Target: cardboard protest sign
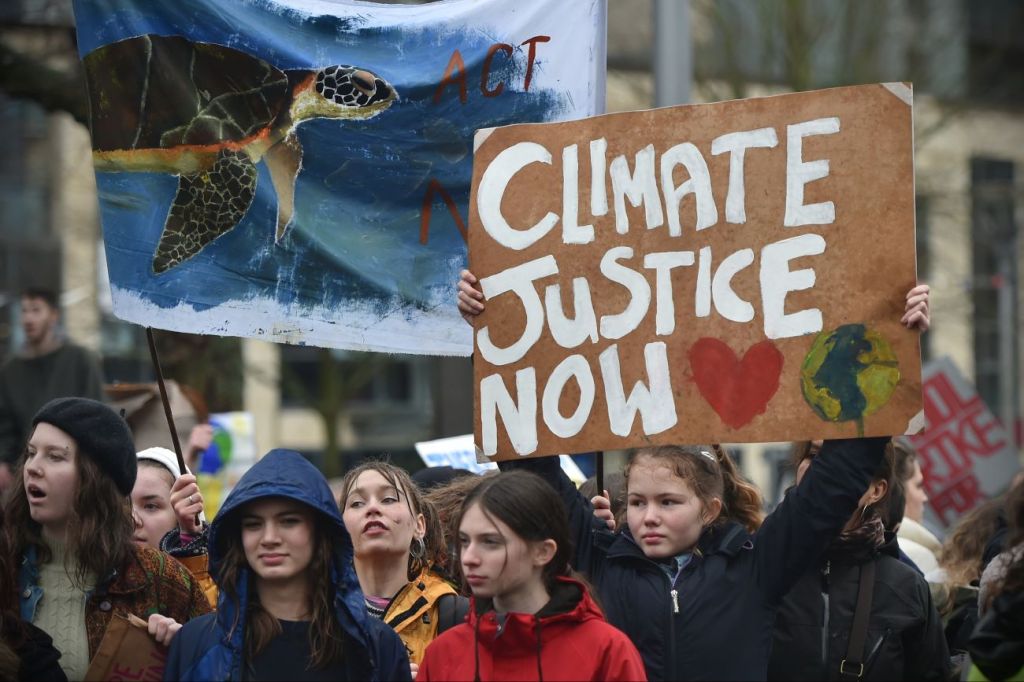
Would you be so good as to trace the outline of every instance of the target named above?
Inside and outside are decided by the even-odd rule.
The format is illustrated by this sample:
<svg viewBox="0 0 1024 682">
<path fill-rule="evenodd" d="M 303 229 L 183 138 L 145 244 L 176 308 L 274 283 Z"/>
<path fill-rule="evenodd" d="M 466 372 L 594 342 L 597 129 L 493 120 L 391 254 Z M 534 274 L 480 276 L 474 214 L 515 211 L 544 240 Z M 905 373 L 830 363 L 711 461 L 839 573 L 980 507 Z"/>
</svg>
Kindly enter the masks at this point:
<svg viewBox="0 0 1024 682">
<path fill-rule="evenodd" d="M 926 520 L 940 527 L 949 527 L 961 516 L 989 498 L 1005 491 L 1015 473 L 1020 470 L 1020 463 L 1009 435 L 980 397 L 972 383 L 963 377 L 950 358 L 941 358 L 927 363 L 923 373 L 923 387 L 925 431 L 909 438 L 917 452 L 929 501 L 925 510 Z"/>
<path fill-rule="evenodd" d="M 477 131 L 470 210 L 470 264 L 488 301 L 475 326 L 475 438 L 485 455 L 494 459 L 664 443 L 771 441 L 905 433 L 920 423 L 920 362 L 918 336 L 900 325 L 906 292 L 916 283 L 911 86 L 894 83 L 610 115 L 563 123 L 522 125 Z"/>
<path fill-rule="evenodd" d="M 162 680 L 167 657 L 167 648 L 157 643 L 148 633 L 146 622 L 134 616 L 124 617 L 115 613 L 111 618 L 99 647 L 91 662 L 84 678 L 85 682 L 100 681 L 128 681 L 155 682 Z"/>
</svg>

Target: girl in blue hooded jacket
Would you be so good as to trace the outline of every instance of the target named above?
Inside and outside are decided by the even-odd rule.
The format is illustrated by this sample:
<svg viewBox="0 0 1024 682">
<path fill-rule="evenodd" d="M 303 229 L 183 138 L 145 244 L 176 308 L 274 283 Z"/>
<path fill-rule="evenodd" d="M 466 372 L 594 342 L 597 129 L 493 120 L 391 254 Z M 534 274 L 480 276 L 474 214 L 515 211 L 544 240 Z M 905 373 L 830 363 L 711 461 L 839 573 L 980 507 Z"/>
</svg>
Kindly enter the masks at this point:
<svg viewBox="0 0 1024 682">
<path fill-rule="evenodd" d="M 328 485 L 322 474 L 297 452 L 274 449 L 241 478 L 210 527 L 209 569 L 219 589 L 217 613 L 188 622 L 173 640 L 163 679 L 248 680 L 410 680 L 408 655 L 394 631 L 368 616 L 353 566 L 351 541 Z"/>
</svg>

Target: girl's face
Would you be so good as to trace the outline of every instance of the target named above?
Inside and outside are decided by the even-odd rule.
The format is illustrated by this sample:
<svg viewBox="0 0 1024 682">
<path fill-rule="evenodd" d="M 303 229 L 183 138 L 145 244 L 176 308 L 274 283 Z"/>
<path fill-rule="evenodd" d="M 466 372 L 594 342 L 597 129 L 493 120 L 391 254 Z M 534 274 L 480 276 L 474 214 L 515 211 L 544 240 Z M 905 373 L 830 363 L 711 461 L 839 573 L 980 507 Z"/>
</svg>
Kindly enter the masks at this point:
<svg viewBox="0 0 1024 682">
<path fill-rule="evenodd" d="M 909 518 L 919 523 L 923 522 L 924 508 L 928 500 L 923 483 L 923 474 L 919 462 L 915 461 L 913 474 L 907 481 L 905 487 L 905 492 L 906 502 L 904 515 Z"/>
<path fill-rule="evenodd" d="M 165 534 L 177 526 L 177 519 L 170 500 L 170 491 L 173 481 L 172 473 L 161 466 L 154 467 L 140 462 L 136 482 L 131 495 L 134 519 L 137 519 L 134 537 L 135 542 L 159 549 L 159 542 Z"/>
<path fill-rule="evenodd" d="M 379 472 L 368 469 L 357 477 L 348 494 L 343 512 L 344 523 L 352 539 L 355 555 L 360 558 L 373 554 L 391 554 L 397 557 L 407 557 L 414 537 L 422 537 L 425 533 L 425 520 L 422 514 L 413 515 L 405 492 L 395 487 Z"/>
<path fill-rule="evenodd" d="M 35 428 L 27 444 L 27 456 L 23 470 L 23 483 L 28 500 L 31 518 L 42 526 L 47 534 L 60 539 L 64 538 L 67 525 L 73 514 L 73 503 L 79 487 L 77 459 L 77 445 L 73 438 L 59 428 L 41 421 Z"/>
<path fill-rule="evenodd" d="M 529 543 L 517 535 L 504 523 L 498 519 L 485 514 L 479 504 L 473 504 L 463 515 L 459 528 L 460 557 L 463 574 L 475 597 L 515 602 L 517 594 L 525 593 L 543 584 L 543 567 L 554 553 L 546 551 L 544 543 Z"/>
<path fill-rule="evenodd" d="M 627 486 L 627 523 L 634 539 L 647 557 L 654 559 L 672 557 L 692 549 L 697 543 L 705 524 L 712 522 L 721 510 L 721 501 L 714 499 L 715 509 L 704 510 L 704 506 L 689 484 L 675 473 L 667 464 L 649 457 L 638 457 L 631 466 Z"/>
<path fill-rule="evenodd" d="M 313 557 L 315 529 L 314 511 L 305 505 L 287 498 L 271 497 L 253 501 L 242 510 L 241 527 L 242 543 L 247 562 L 258 577 L 264 581 L 288 581 L 304 575 Z"/>
</svg>

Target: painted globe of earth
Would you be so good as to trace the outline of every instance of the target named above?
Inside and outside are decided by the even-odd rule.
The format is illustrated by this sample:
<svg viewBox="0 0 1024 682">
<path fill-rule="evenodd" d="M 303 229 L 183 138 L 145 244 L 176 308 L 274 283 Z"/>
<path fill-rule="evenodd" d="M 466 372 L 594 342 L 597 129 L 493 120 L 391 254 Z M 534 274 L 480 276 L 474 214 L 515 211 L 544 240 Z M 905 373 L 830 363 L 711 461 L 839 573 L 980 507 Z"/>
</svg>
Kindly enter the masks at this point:
<svg viewBox="0 0 1024 682">
<path fill-rule="evenodd" d="M 815 339 L 801 367 L 801 380 L 803 395 L 810 406 L 821 419 L 833 422 L 856 421 L 859 433 L 863 430 L 863 418 L 881 409 L 891 398 L 901 378 L 897 357 L 888 341 L 877 332 L 861 324 L 842 325 L 833 331 L 820 333 Z"/>
</svg>

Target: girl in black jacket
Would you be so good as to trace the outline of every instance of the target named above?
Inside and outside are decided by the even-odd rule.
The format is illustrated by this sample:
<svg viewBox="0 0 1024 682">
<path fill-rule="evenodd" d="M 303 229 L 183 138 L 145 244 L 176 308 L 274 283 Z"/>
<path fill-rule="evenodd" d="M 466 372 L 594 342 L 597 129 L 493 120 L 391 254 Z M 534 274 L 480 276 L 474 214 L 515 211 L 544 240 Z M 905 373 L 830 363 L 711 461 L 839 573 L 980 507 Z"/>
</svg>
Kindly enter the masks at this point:
<svg viewBox="0 0 1024 682">
<path fill-rule="evenodd" d="M 933 604 L 928 584 L 914 569 L 900 561 L 895 534 L 885 530 L 881 511 L 899 484 L 893 470 L 894 454 L 891 443 L 852 515 L 818 562 L 808 568 L 784 598 L 778 611 L 768 675 L 769 680 L 925 680 L 946 679 L 949 674 L 949 657 L 941 620 Z M 817 467 L 815 450 L 809 448 L 797 466 L 797 483 Z M 864 625 L 855 624 L 855 612 L 860 600 L 864 600 Z"/>
<path fill-rule="evenodd" d="M 804 571 L 814 563 L 850 517 L 883 456 L 888 438 L 827 441 L 815 466 L 754 533 L 760 502 L 755 490 L 740 479 L 732 461 L 720 447 L 704 446 L 642 448 L 633 454 L 626 469 L 627 500 L 626 523 L 621 532 L 612 533 L 559 467 L 557 457 L 501 462 L 501 468 L 529 468 L 542 476 L 559 492 L 568 511 L 576 548 L 574 566 L 595 584 L 609 622 L 625 632 L 639 649 L 650 680 L 703 679 L 766 680 L 775 614 L 782 599 Z"/>
</svg>

